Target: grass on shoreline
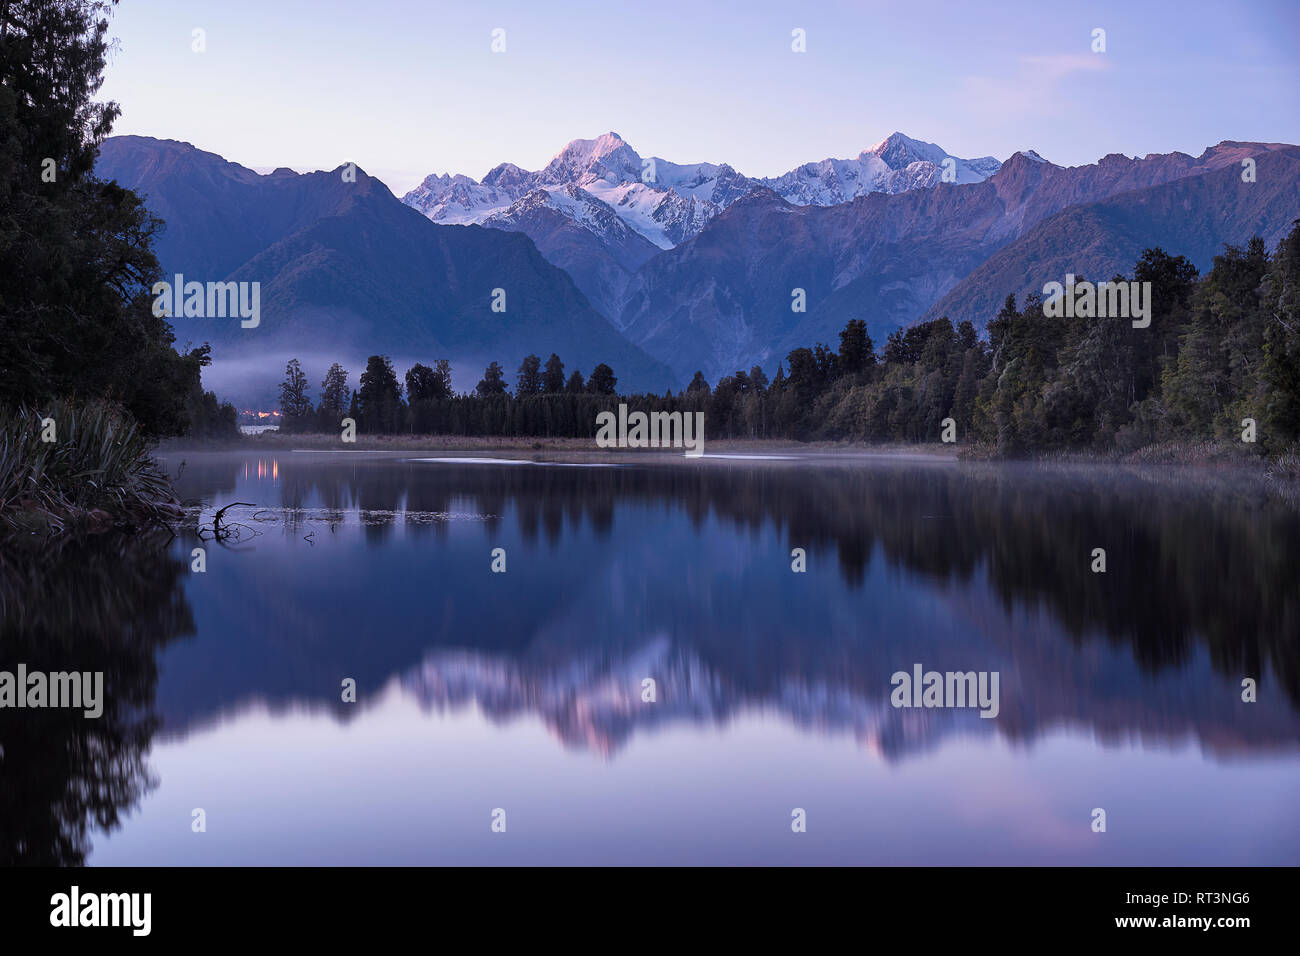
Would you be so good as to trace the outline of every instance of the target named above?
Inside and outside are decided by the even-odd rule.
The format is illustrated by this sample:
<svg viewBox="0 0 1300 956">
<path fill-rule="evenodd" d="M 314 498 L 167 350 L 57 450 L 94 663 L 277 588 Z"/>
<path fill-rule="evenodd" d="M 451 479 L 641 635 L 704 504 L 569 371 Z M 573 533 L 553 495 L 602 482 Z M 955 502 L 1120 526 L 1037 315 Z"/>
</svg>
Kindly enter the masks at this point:
<svg viewBox="0 0 1300 956">
<path fill-rule="evenodd" d="M 179 515 L 167 477 L 151 457 L 152 445 L 129 414 L 109 402 L 55 400 L 37 409 L 0 409 L 0 531 L 11 533 L 34 533 L 107 530 L 114 527 L 138 527 L 160 524 Z"/>
</svg>

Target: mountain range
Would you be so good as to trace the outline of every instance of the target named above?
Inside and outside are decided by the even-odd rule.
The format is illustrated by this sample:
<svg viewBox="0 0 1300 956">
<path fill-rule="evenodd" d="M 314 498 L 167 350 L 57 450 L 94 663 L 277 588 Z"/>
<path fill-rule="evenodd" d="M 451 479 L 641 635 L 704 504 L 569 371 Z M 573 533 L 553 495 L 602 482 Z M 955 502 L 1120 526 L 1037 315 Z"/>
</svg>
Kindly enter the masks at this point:
<svg viewBox="0 0 1300 956">
<path fill-rule="evenodd" d="M 756 364 L 772 372 L 790 349 L 835 340 L 847 320 L 862 317 L 877 345 L 894 329 L 938 314 L 984 327 L 1008 293 L 1025 294 L 1072 273 L 1097 278 L 1130 271 L 1142 248 L 1157 245 L 1206 269 L 1222 245 L 1261 235 L 1271 247 L 1300 215 L 1300 148 L 1286 144 L 1225 141 L 1195 157 L 1178 152 L 1134 158 L 1112 154 L 1089 166 L 1061 167 L 1026 149 L 1000 163 L 991 156 L 967 161 L 897 132 L 852 160 L 821 160 L 769 179 L 747 177 L 726 164 L 680 164 L 641 155 L 615 133 L 569 143 L 539 172 L 501 163 L 479 181 L 460 175 L 431 176 L 400 200 L 360 169 L 301 174 L 285 169 L 262 175 L 184 143 L 128 135 L 104 142 L 96 172 L 140 192 L 168 226 L 156 245 L 166 271 L 205 281 L 244 280 L 262 282 L 262 326 L 251 331 L 221 320 L 176 320 L 178 340 L 212 341 L 216 360 L 259 354 L 281 364 L 290 352 L 329 354 L 355 362 L 374 351 L 427 362 L 446 356 L 458 370 L 457 388 L 471 388 L 489 360 L 512 371 L 525 354 L 558 352 L 571 370 L 608 362 L 629 391 L 681 388 L 698 369 L 710 380 Z M 496 288 L 507 292 L 505 313 L 489 308 Z"/>
<path fill-rule="evenodd" d="M 938 146 L 895 133 L 852 160 L 826 159 L 769 179 L 742 176 L 727 164 L 679 165 L 657 157 L 644 159 L 616 133 L 570 143 L 539 173 L 498 165 L 478 184 L 466 177 L 431 176 L 402 200 L 436 221 L 476 222 L 529 235 L 546 258 L 567 271 L 597 309 L 633 342 L 671 366 L 681 382 L 700 369 L 711 380 L 758 363 L 770 372 L 793 347 L 830 342 L 850 318 L 863 318 L 877 344 L 895 328 L 942 315 L 983 328 L 1011 291 L 1020 297 L 1070 273 L 1107 278 L 1130 270 L 1143 249 L 1158 245 L 1206 269 L 1224 243 L 1241 243 L 1257 233 L 1272 247 L 1300 211 L 1296 148 L 1287 145 L 1225 141 L 1195 157 L 1180 152 L 1131 158 L 1115 153 L 1087 166 L 1061 167 L 1026 149 L 1000 164 L 995 158 L 958 159 Z M 1248 158 L 1258 164 L 1253 182 L 1240 175 Z M 793 310 L 795 290 L 803 290 L 805 312 Z"/>
<path fill-rule="evenodd" d="M 215 367 L 252 358 L 282 369 L 288 357 L 316 356 L 314 376 L 337 357 L 356 372 L 367 354 L 381 351 L 399 358 L 399 376 L 408 362 L 450 358 L 463 378 L 456 385 L 470 389 L 489 361 L 500 361 L 511 374 L 526 354 L 559 352 L 572 368 L 589 372 L 599 362 L 609 363 L 627 388 L 661 391 L 675 383 L 670 371 L 620 335 L 588 302 L 565 272 L 548 262 L 526 236 L 501 230 L 437 225 L 398 201 L 384 185 L 359 169 L 348 169 L 300 174 L 281 168 L 265 176 L 184 143 L 131 136 L 110 138 L 102 145 L 96 173 L 135 189 L 167 226 L 155 244 L 166 278 L 181 272 L 187 280 L 261 282 L 261 323 L 247 330 L 232 320 L 172 318 L 179 342 L 212 342 Z M 492 309 L 495 289 L 505 289 L 504 312 Z"/>
<path fill-rule="evenodd" d="M 509 163 L 497 166 L 477 182 L 464 175 L 430 175 L 402 200 L 437 223 L 474 223 L 526 233 L 549 260 L 568 271 L 595 306 L 611 319 L 617 317 L 631 275 L 652 255 L 692 239 L 734 201 L 762 187 L 797 205 L 836 205 L 870 193 L 894 194 L 941 183 L 947 161 L 950 182 L 978 183 L 1001 166 L 992 156 L 969 160 L 949 156 L 941 147 L 895 133 L 853 159 L 826 159 L 804 165 L 775 178 L 749 178 L 725 163 L 678 164 L 658 157 L 643 158 L 615 132 L 594 139 L 570 141 L 541 171 L 531 172 Z"/>
<path fill-rule="evenodd" d="M 770 190 L 757 190 L 729 206 L 699 236 L 646 262 L 628 284 L 614 322 L 632 341 L 671 364 L 681 378 L 700 368 L 711 379 L 757 363 L 771 370 L 791 349 L 821 341 L 837 345 L 836 334 L 850 318 L 862 318 L 877 345 L 894 329 L 914 323 L 939 303 L 954 322 L 968 318 L 981 330 L 1010 292 L 1040 291 L 1047 281 L 1063 281 L 1067 272 L 1105 278 L 1131 269 L 1142 248 L 1157 245 L 1206 269 L 1223 243 L 1242 243 L 1258 233 L 1273 247 L 1300 214 L 1300 148 L 1275 144 L 1222 143 L 1195 158 L 1178 152 L 1135 159 L 1114 155 L 1088 166 L 1060 167 L 1024 151 L 1013 155 L 995 174 L 982 182 L 865 196 L 834 206 L 795 206 Z M 1257 180 L 1243 182 L 1241 159 L 1256 159 Z M 806 312 L 793 311 L 792 290 L 804 290 Z M 1016 247 L 979 275 L 975 271 L 1014 243 Z M 1046 241 L 1055 255 L 1043 254 Z"/>
<path fill-rule="evenodd" d="M 1042 221 L 984 261 L 927 311 L 926 320 L 946 315 L 955 323 L 966 319 L 981 327 L 1000 307 L 1009 292 L 1021 300 L 1031 292 L 1042 293 L 1042 277 L 1063 277 L 1069 273 L 1099 281 L 1130 273 L 1143 250 L 1157 246 L 1186 257 L 1204 271 L 1227 242 L 1239 244 L 1258 234 L 1270 251 L 1289 232 L 1300 211 L 1300 149 L 1279 144 L 1224 142 L 1209 153 L 1203 173 L 1144 188 L 1123 192 L 1097 202 L 1070 206 Z M 1254 181 L 1243 180 L 1243 160 L 1254 161 Z"/>
</svg>

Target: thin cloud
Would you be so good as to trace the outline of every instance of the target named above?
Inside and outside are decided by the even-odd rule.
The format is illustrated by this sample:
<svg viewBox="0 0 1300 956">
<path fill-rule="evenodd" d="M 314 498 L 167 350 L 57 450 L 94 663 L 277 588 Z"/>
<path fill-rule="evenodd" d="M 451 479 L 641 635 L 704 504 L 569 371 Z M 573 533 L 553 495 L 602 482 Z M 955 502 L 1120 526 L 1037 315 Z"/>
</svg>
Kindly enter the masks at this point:
<svg viewBox="0 0 1300 956">
<path fill-rule="evenodd" d="M 1073 53 L 1065 54 L 1025 55 L 1017 58 L 1015 68 L 1007 75 L 972 75 L 962 78 L 962 88 L 968 107 L 974 111 L 1004 118 L 1007 114 L 1046 113 L 1059 110 L 1062 102 L 1062 87 L 1068 79 L 1079 74 L 1105 72 L 1111 68 L 1110 55 L 1103 53 Z"/>
<path fill-rule="evenodd" d="M 1029 55 L 1020 57 L 1019 62 L 1030 70 L 1034 78 L 1057 82 L 1075 73 L 1107 71 L 1110 67 L 1111 62 L 1106 53 L 1075 53 L 1069 54 Z"/>
</svg>

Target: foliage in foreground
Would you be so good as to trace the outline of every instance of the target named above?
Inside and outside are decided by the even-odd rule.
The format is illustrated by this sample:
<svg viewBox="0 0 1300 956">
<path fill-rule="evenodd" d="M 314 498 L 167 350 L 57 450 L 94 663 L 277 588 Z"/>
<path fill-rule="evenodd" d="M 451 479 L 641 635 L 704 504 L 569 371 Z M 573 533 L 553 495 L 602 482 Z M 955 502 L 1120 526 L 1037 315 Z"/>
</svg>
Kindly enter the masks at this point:
<svg viewBox="0 0 1300 956">
<path fill-rule="evenodd" d="M 108 398 L 126 408 L 140 428 L 151 436 L 236 434 L 232 415 L 201 389 L 201 370 L 208 362 L 207 347 L 178 346 L 167 320 L 153 314 L 150 290 L 162 274 L 153 246 L 163 224 L 134 192 L 94 177 L 96 154 L 120 112 L 116 103 L 96 101 L 110 47 L 107 29 L 115 0 L 5 0 L 0 3 L 0 406 L 9 409 L 69 396 L 85 401 Z"/>
<path fill-rule="evenodd" d="M 104 530 L 115 525 L 138 527 L 161 523 L 177 514 L 167 479 L 150 456 L 151 443 L 131 414 L 108 402 L 96 401 L 82 403 L 56 399 L 37 409 L 0 410 L 0 532 L 53 529 L 59 531 L 76 529 Z M 52 420 L 57 441 L 46 441 L 45 420 Z"/>
</svg>

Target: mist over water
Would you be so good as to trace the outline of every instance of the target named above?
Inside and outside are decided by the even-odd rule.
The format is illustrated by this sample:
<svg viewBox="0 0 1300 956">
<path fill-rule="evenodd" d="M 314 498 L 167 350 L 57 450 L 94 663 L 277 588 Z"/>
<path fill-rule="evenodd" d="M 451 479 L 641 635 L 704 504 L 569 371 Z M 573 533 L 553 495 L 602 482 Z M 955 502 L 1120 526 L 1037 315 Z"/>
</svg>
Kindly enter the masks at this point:
<svg viewBox="0 0 1300 956">
<path fill-rule="evenodd" d="M 203 389 L 215 392 L 219 400 L 232 402 L 237 408 L 267 411 L 279 408 L 279 385 L 284 380 L 286 363 L 295 357 L 299 360 L 308 381 L 308 394 L 314 403 L 319 400 L 320 384 L 330 366 L 337 361 L 347 370 L 349 387 L 356 390 L 369 355 L 343 349 L 336 351 L 297 351 L 278 347 L 265 354 L 248 354 L 215 348 L 212 362 L 202 373 Z M 474 357 L 452 359 L 452 387 L 455 392 L 471 392 L 481 378 L 489 361 Z M 418 362 L 432 367 L 443 355 L 390 355 L 400 383 L 404 381 L 406 371 Z M 514 367 L 506 367 L 508 380 L 512 380 Z"/>
</svg>

